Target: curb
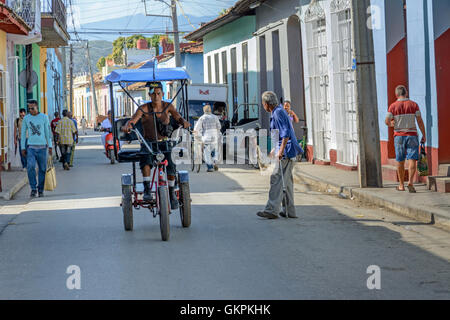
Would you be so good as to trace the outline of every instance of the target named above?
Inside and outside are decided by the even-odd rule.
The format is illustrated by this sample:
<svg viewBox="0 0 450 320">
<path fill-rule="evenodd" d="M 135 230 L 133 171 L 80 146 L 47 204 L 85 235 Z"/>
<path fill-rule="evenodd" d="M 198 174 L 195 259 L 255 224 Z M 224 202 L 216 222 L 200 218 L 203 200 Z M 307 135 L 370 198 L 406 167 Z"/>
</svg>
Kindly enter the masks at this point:
<svg viewBox="0 0 450 320">
<path fill-rule="evenodd" d="M 14 196 L 16 194 L 28 183 L 28 179 L 26 175 L 9 190 L 1 193 L 4 200 L 11 200 Z"/>
<path fill-rule="evenodd" d="M 426 224 L 432 225 L 450 232 L 450 218 L 431 211 L 400 204 L 389 200 L 374 194 L 364 189 L 347 186 L 341 186 L 310 175 L 299 171 L 294 168 L 294 181 L 298 183 L 302 183 L 320 192 L 336 194 L 341 198 L 346 199 L 356 200 L 367 204 L 379 206 L 397 214 L 407 217 Z"/>
</svg>

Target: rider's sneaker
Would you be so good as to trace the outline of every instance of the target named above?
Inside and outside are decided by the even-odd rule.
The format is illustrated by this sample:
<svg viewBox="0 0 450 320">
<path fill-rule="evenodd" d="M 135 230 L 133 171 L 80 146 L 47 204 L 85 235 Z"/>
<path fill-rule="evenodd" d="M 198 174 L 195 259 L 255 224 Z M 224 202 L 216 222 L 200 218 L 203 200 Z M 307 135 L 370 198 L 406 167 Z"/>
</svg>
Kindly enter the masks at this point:
<svg viewBox="0 0 450 320">
<path fill-rule="evenodd" d="M 170 201 L 171 205 L 171 209 L 174 210 L 178 209 L 179 207 L 179 205 L 175 190 L 175 188 L 174 187 L 170 187 L 169 190 Z"/>
<path fill-rule="evenodd" d="M 146 181 L 144 181 L 144 191 L 143 200 L 149 202 L 153 200 L 153 197 L 151 193 L 150 182 Z"/>
</svg>

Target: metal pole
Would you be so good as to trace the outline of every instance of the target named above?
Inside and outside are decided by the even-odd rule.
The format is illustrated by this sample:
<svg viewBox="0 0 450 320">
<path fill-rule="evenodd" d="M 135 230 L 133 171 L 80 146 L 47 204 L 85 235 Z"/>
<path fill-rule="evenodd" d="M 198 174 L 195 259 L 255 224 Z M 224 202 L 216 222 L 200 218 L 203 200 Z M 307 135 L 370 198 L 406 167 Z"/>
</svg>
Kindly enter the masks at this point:
<svg viewBox="0 0 450 320">
<path fill-rule="evenodd" d="M 66 49 L 64 46 L 62 49 L 63 62 L 62 73 L 62 105 L 62 109 L 66 109 L 64 107 L 67 103 L 67 64 Z M 58 110 L 60 113 L 61 115 L 61 111 L 63 110 Z"/>
<path fill-rule="evenodd" d="M 372 31 L 367 25 L 367 9 L 371 5 L 370 0 L 352 0 L 352 14 L 353 44 L 356 62 L 356 93 L 357 124 L 358 132 L 359 166 L 359 178 L 361 187 L 382 187 L 381 156 L 377 101 L 376 80 L 375 71 L 373 37 Z"/>
<path fill-rule="evenodd" d="M 178 26 L 177 13 L 176 0 L 171 0 L 171 10 L 173 27 L 174 39 L 174 47 L 175 59 L 176 67 L 181 67 L 181 59 L 180 50 L 179 37 Z"/>
<path fill-rule="evenodd" d="M 73 112 L 73 46 L 74 45 L 70 44 L 70 60 L 69 69 L 70 77 L 69 81 L 70 85 L 69 91 L 70 90 L 69 100 L 68 104 L 67 109 Z"/>
<path fill-rule="evenodd" d="M 98 114 L 98 109 L 96 96 L 95 85 L 92 68 L 90 56 L 89 47 L 89 42 L 87 41 L 86 47 L 87 51 L 88 63 L 90 74 L 91 83 L 91 87 L 93 103 L 95 110 L 95 116 L 92 118 L 95 120 Z"/>
<path fill-rule="evenodd" d="M 113 131 L 114 149 L 114 154 L 116 155 L 119 153 L 118 152 L 116 144 L 117 139 L 116 132 L 115 112 L 114 100 L 113 83 L 111 82 L 109 82 L 110 99 L 111 109 L 110 107 L 111 113 L 112 127 Z"/>
</svg>

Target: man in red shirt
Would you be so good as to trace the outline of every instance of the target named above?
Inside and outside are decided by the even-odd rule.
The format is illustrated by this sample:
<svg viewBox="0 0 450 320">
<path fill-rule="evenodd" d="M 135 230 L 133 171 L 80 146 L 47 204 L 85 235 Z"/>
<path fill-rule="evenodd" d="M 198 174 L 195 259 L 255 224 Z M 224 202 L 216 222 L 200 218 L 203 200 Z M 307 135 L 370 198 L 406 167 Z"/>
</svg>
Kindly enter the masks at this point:
<svg viewBox="0 0 450 320">
<path fill-rule="evenodd" d="M 58 135 L 55 130 L 58 122 L 60 119 L 59 112 L 55 112 L 54 115 L 55 118 L 51 121 L 51 128 L 53 136 L 54 145 L 56 157 L 58 160 L 59 158 L 58 154 L 57 149 L 58 151 L 57 145 L 58 147 L 57 143 L 58 139 L 57 138 Z"/>
<path fill-rule="evenodd" d="M 409 178 L 408 189 L 410 193 L 415 193 L 416 191 L 413 185 L 413 181 L 417 168 L 417 162 L 419 158 L 419 143 L 416 125 L 416 119 L 422 134 L 421 144 L 426 142 L 426 135 L 425 128 L 418 105 L 407 98 L 408 94 L 406 87 L 402 85 L 397 87 L 395 92 L 398 100 L 389 107 L 387 116 L 385 122 L 387 126 L 394 127 L 394 140 L 396 156 L 398 175 L 400 183 L 396 190 L 405 191 L 404 183 L 405 173 L 405 158 L 409 163 Z"/>
</svg>

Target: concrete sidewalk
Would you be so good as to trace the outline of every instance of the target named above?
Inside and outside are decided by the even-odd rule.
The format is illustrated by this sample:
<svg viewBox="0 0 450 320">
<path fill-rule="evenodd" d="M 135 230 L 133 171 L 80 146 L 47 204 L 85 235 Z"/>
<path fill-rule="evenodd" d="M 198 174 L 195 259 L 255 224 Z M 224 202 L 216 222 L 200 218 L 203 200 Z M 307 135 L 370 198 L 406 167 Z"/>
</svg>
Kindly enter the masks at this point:
<svg viewBox="0 0 450 320">
<path fill-rule="evenodd" d="M 11 200 L 17 192 L 19 192 L 22 188 L 28 184 L 28 179 L 26 171 L 18 170 L 13 171 L 1 171 L 0 174 L 1 174 L 2 192 L 0 192 L 0 198 L 6 200 Z"/>
<path fill-rule="evenodd" d="M 419 184 L 415 185 L 417 193 L 401 192 L 394 189 L 398 184 L 395 182 L 384 182 L 384 188 L 359 188 L 358 171 L 346 171 L 337 169 L 331 166 L 325 166 L 313 165 L 309 163 L 297 163 L 294 168 L 294 179 L 296 183 L 304 184 L 315 190 L 327 193 L 332 193 L 337 194 L 341 197 L 359 201 L 366 205 L 373 205 L 385 208 L 395 213 L 448 230 L 450 230 L 450 195 L 446 194 L 429 191 L 425 184 Z"/>
<path fill-rule="evenodd" d="M 24 187 L 28 184 L 27 172 L 20 169 L 15 169 L 11 171 L 1 171 L 0 174 L 1 174 L 2 192 L 0 192 L 0 199 L 6 200 L 10 200 Z M 86 135 L 79 135 L 79 145 L 84 142 L 84 139 L 100 136 L 99 134 L 95 132 L 91 129 L 86 129 Z M 53 161 L 56 166 L 59 163 L 56 157 L 55 153 L 53 153 Z"/>
</svg>

